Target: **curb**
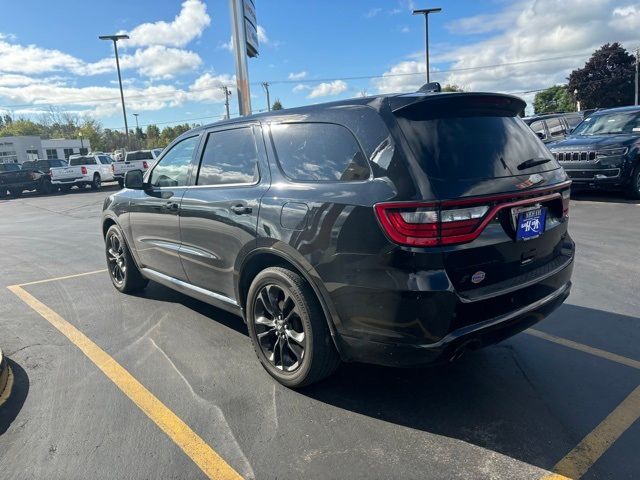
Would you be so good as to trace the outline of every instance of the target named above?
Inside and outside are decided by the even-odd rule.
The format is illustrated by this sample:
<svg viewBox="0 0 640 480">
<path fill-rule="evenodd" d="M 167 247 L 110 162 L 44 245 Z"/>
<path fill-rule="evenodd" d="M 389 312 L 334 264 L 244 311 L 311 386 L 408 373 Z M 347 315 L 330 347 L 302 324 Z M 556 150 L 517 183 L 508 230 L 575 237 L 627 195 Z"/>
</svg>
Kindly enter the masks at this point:
<svg viewBox="0 0 640 480">
<path fill-rule="evenodd" d="M 6 401 L 11 391 L 13 380 L 11 372 L 6 359 L 0 347 L 0 406 Z"/>
</svg>

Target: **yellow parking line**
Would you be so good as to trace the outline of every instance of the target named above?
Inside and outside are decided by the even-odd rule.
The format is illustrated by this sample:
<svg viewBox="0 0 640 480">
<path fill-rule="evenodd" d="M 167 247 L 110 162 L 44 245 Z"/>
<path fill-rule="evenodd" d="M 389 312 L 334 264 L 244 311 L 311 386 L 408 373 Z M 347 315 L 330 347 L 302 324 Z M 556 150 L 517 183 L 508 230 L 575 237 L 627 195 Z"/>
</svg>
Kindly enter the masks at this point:
<svg viewBox="0 0 640 480">
<path fill-rule="evenodd" d="M 58 277 L 51 278 L 35 281 L 20 284 L 17 286 L 26 286 L 44 283 L 62 280 L 73 278 L 90 275 L 94 274 L 107 272 L 107 269 L 102 269 L 100 270 L 93 271 L 77 274 L 69 275 Z"/>
<path fill-rule="evenodd" d="M 637 369 L 640 369 L 640 361 L 632 359 L 603 350 L 549 334 L 535 329 L 527 329 L 524 333 L 570 348 L 577 350 L 615 362 L 621 364 Z"/>
<path fill-rule="evenodd" d="M 589 469 L 605 452 L 640 416 L 640 386 L 637 386 L 625 400 L 612 412 L 568 454 L 553 467 L 554 474 L 543 477 L 543 480 L 558 480 L 566 478 L 577 479 L 586 473 Z"/>
<path fill-rule="evenodd" d="M 184 422 L 158 399 L 122 366 L 79 330 L 18 285 L 7 287 L 12 292 L 70 340 L 128 397 L 197 465 L 209 479 L 238 479 L 242 478 L 233 468 Z"/>
</svg>

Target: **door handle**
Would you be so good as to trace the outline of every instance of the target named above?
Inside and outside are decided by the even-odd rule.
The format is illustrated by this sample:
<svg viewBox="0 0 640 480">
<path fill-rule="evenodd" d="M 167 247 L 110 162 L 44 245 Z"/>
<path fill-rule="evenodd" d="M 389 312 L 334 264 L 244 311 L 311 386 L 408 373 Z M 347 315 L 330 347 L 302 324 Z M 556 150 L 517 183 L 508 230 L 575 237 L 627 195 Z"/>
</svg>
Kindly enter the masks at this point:
<svg viewBox="0 0 640 480">
<path fill-rule="evenodd" d="M 167 202 L 164 206 L 165 209 L 173 211 L 178 210 L 179 206 L 179 204 L 175 202 L 171 201 L 169 202 Z"/>
<path fill-rule="evenodd" d="M 244 214 L 248 214 L 252 213 L 252 208 L 241 204 L 239 204 L 231 207 L 230 208 L 231 211 L 238 215 Z"/>
</svg>

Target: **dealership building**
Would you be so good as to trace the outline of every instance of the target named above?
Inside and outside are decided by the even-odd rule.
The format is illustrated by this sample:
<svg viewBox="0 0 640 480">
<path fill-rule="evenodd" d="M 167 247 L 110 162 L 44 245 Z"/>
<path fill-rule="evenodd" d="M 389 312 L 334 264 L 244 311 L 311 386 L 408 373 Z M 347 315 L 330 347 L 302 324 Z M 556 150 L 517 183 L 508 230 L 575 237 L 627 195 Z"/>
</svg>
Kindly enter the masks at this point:
<svg viewBox="0 0 640 480">
<path fill-rule="evenodd" d="M 0 137 L 0 163 L 17 163 L 21 164 L 28 160 L 41 159 L 68 159 L 70 155 L 77 154 L 86 154 L 91 148 L 89 140 L 80 139 L 42 139 L 38 136 L 13 136 L 9 137 Z"/>
</svg>

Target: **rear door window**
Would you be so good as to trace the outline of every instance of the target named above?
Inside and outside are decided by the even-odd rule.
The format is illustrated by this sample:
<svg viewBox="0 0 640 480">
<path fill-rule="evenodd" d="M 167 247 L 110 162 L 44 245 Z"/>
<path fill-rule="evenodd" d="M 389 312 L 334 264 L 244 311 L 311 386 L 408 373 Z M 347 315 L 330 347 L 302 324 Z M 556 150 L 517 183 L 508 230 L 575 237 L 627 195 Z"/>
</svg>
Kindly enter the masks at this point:
<svg viewBox="0 0 640 480">
<path fill-rule="evenodd" d="M 535 173 L 560 167 L 529 126 L 516 116 L 506 116 L 489 110 L 485 112 L 475 109 L 467 111 L 455 108 L 443 109 L 433 112 L 426 107 L 422 108 L 410 109 L 406 116 L 398 115 L 398 122 L 416 158 L 426 173 L 433 178 L 448 179 L 485 179 Z M 549 159 L 549 162 L 519 171 L 518 166 L 528 159 Z"/>
<path fill-rule="evenodd" d="M 213 132 L 208 134 L 198 174 L 197 185 L 221 185 L 244 184 L 255 184 L 259 181 L 258 156 L 252 127 Z"/>
<path fill-rule="evenodd" d="M 278 161 L 285 175 L 293 180 L 307 182 L 358 181 L 369 178 L 370 171 L 368 162 L 353 134 L 346 128 L 340 125 L 325 123 L 292 123 L 271 125 L 271 133 Z"/>
</svg>

